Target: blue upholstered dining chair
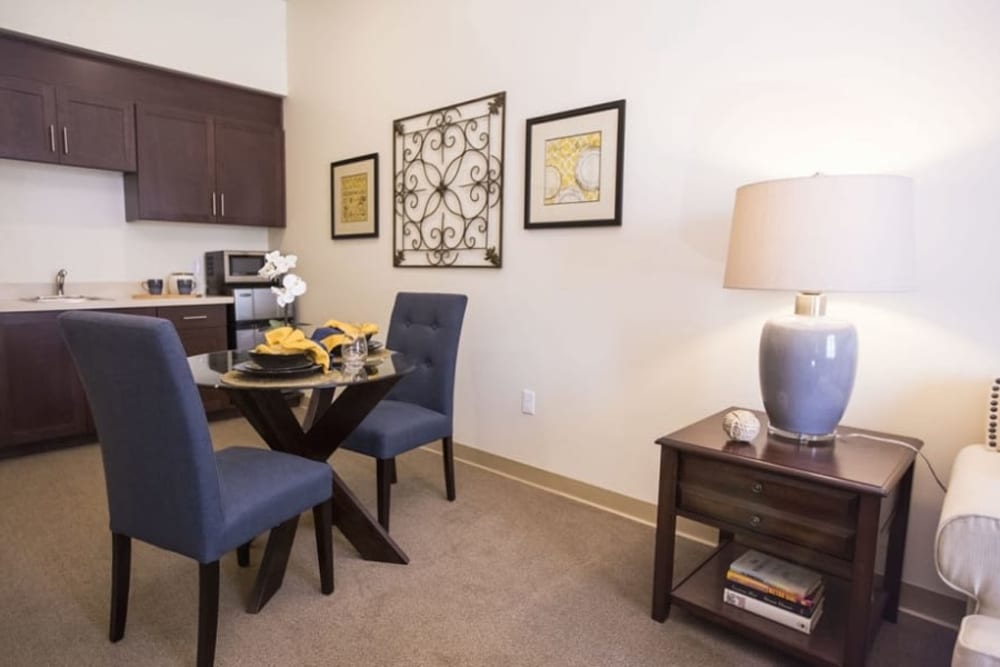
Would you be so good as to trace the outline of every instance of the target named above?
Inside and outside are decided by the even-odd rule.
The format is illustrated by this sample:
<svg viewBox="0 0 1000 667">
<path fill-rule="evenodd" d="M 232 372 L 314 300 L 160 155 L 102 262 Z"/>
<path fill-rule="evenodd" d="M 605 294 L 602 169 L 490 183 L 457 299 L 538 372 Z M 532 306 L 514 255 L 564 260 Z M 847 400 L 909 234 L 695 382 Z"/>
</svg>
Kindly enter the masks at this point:
<svg viewBox="0 0 1000 667">
<path fill-rule="evenodd" d="M 447 499 L 452 502 L 456 498 L 452 442 L 454 384 L 459 340 L 467 302 L 466 295 L 425 293 L 398 293 L 394 304 L 386 344 L 389 349 L 403 354 L 416 365 L 416 369 L 401 380 L 348 437 L 342 446 L 347 449 L 374 457 L 376 462 L 378 521 L 388 531 L 391 483 L 395 481 L 395 456 L 441 438 Z"/>
<path fill-rule="evenodd" d="M 128 602 L 132 538 L 190 557 L 199 563 L 199 605 L 197 665 L 205 667 L 214 663 L 219 597 L 219 559 L 223 554 L 249 542 L 255 536 L 313 508 L 323 594 L 333 592 L 331 517 L 332 472 L 327 464 L 260 448 L 232 447 L 214 453 L 204 410 L 176 330 L 169 321 L 156 318 L 72 310 L 59 316 L 59 322 L 82 379 L 96 424 L 106 481 L 112 539 L 112 591 L 109 638 L 114 643 L 124 636 Z"/>
</svg>

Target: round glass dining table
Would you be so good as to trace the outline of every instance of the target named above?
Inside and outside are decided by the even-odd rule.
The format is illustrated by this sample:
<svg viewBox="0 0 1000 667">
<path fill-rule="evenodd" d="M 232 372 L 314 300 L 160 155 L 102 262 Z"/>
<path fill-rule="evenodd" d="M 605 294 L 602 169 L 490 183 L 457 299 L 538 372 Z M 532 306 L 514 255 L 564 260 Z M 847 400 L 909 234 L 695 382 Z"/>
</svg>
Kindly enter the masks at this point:
<svg viewBox="0 0 1000 667">
<path fill-rule="evenodd" d="M 401 354 L 386 349 L 370 355 L 363 365 L 346 366 L 334 358 L 329 372 L 265 372 L 250 363 L 247 351 L 226 350 L 192 356 L 187 359 L 195 381 L 199 386 L 224 390 L 232 401 L 271 449 L 326 462 L 346 438 L 400 379 L 414 370 L 416 366 Z M 405 564 L 409 559 L 336 472 L 332 462 L 333 475 L 334 523 L 364 559 Z M 298 522 L 297 517 L 271 530 L 254 591 L 247 609 L 251 614 L 259 611 L 281 585 Z M 311 395 L 304 419 L 300 422 L 285 395 L 292 390 L 311 390 Z"/>
</svg>

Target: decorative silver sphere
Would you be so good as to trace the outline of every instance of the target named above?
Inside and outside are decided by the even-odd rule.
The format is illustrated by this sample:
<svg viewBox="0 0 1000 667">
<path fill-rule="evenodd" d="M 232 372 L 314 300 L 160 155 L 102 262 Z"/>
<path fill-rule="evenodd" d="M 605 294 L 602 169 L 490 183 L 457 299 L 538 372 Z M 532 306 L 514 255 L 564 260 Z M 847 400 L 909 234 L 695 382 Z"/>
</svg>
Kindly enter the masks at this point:
<svg viewBox="0 0 1000 667">
<path fill-rule="evenodd" d="M 756 437 L 760 430 L 760 422 L 753 412 L 746 410 L 739 409 L 728 412 L 724 415 L 723 422 L 723 429 L 730 440 L 750 442 Z"/>
</svg>

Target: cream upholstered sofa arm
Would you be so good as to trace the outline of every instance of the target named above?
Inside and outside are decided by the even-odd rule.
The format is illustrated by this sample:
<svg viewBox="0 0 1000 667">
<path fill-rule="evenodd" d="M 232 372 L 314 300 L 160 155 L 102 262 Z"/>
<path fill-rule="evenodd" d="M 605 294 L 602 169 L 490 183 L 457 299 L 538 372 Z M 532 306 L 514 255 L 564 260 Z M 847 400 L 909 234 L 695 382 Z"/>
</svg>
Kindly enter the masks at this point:
<svg viewBox="0 0 1000 667">
<path fill-rule="evenodd" d="M 970 445 L 961 450 L 955 460 L 936 535 L 935 561 L 938 573 L 944 582 L 968 598 L 970 615 L 963 620 L 951 665 L 966 667 L 985 665 L 1000 665 L 1000 544 L 1000 454 L 981 445 Z"/>
</svg>

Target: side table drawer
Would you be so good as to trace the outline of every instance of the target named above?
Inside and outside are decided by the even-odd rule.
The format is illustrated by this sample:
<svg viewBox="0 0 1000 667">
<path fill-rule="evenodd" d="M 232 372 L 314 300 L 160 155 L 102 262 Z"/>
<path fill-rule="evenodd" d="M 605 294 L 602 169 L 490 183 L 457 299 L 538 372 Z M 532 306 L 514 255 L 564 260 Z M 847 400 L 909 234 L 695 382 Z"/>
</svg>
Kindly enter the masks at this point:
<svg viewBox="0 0 1000 667">
<path fill-rule="evenodd" d="M 807 483 L 791 478 L 696 456 L 682 455 L 679 462 L 678 479 L 678 509 L 744 530 L 778 538 L 841 558 L 851 559 L 853 552 L 858 499 L 857 494 Z"/>
</svg>

